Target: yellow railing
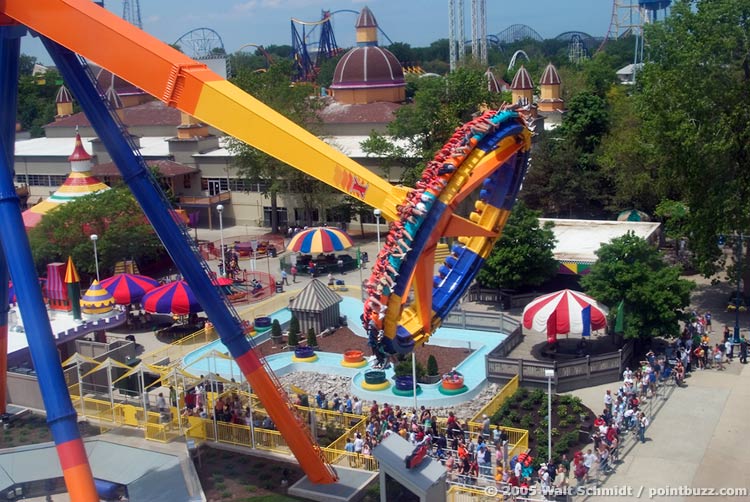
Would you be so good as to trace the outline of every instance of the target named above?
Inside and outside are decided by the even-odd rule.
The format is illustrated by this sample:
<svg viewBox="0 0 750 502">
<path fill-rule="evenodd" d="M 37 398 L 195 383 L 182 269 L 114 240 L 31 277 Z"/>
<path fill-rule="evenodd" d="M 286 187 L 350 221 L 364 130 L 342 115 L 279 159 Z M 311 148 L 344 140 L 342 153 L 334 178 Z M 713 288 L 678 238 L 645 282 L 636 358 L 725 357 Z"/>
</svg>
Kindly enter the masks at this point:
<svg viewBox="0 0 750 502">
<path fill-rule="evenodd" d="M 487 493 L 486 489 L 472 487 L 461 485 L 451 485 L 447 493 L 447 502 L 495 502 L 499 500 L 504 500 L 503 496 L 499 494 L 493 495 Z"/>
<path fill-rule="evenodd" d="M 321 448 L 326 462 L 332 465 L 339 465 L 368 470 L 369 471 L 377 471 L 379 467 L 377 460 L 371 455 L 364 455 L 331 448 Z"/>
<path fill-rule="evenodd" d="M 480 410 L 470 419 L 470 422 L 482 422 L 482 416 L 486 414 L 487 416 L 492 417 L 502 405 L 504 401 L 514 393 L 519 388 L 519 378 L 516 374 L 510 381 L 506 383 L 500 391 Z"/>
</svg>

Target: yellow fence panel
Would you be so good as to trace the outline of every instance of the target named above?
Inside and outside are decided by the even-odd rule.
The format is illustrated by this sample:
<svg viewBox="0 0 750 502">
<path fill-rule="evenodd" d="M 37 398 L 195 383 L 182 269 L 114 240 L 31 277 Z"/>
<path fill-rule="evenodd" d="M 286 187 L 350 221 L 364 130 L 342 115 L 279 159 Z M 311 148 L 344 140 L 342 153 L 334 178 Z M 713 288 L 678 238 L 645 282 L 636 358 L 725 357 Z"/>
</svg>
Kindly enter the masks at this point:
<svg viewBox="0 0 750 502">
<path fill-rule="evenodd" d="M 509 381 L 503 387 L 482 409 L 477 412 L 470 422 L 481 422 L 482 416 L 486 414 L 487 416 L 492 417 L 502 405 L 504 401 L 514 393 L 519 388 L 519 378 L 517 374 Z"/>
</svg>

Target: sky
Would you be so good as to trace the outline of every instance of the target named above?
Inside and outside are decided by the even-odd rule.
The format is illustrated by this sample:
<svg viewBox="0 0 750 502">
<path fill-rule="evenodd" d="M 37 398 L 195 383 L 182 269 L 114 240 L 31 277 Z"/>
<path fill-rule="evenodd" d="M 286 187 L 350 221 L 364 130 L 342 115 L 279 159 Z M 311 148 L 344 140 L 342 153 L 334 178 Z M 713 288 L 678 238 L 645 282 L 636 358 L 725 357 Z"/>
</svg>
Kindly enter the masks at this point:
<svg viewBox="0 0 750 502">
<path fill-rule="evenodd" d="M 359 11 L 365 4 L 371 9 L 381 29 L 392 41 L 408 43 L 413 47 L 423 47 L 438 39 L 448 37 L 448 0 L 166 0 L 139 0 L 144 30 L 165 42 L 172 43 L 190 31 L 199 28 L 211 28 L 219 34 L 228 53 L 235 52 L 245 44 L 274 45 L 291 45 L 291 18 L 307 21 L 319 21 L 323 9 L 333 11 L 349 9 Z M 551 38 L 565 31 L 582 31 L 595 36 L 603 36 L 608 30 L 612 9 L 612 0 L 537 0 L 529 1 L 487 0 L 487 34 L 496 34 L 513 24 L 525 24 L 533 28 L 544 38 Z M 354 28 L 356 14 L 341 12 L 333 15 L 333 27 L 338 46 L 347 48 L 355 45 Z M 42 63 L 50 63 L 50 59 L 38 41 L 24 36 L 22 51 L 37 58 Z M 105 8 L 122 16 L 122 0 L 105 0 Z M 470 0 L 465 0 L 465 33 L 470 36 Z"/>
</svg>

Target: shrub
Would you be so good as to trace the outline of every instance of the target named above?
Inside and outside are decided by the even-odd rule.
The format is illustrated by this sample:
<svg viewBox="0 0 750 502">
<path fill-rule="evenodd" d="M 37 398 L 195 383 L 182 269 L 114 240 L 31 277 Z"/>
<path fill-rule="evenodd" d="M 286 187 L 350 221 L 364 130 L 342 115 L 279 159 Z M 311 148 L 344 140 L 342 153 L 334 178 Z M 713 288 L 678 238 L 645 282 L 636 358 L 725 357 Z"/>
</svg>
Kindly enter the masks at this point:
<svg viewBox="0 0 750 502">
<path fill-rule="evenodd" d="M 545 399 L 546 395 L 544 391 L 540 389 L 536 389 L 531 392 L 530 397 L 530 398 L 534 403 L 538 405 L 542 403 Z"/>
<path fill-rule="evenodd" d="M 527 414 L 520 421 L 520 427 L 524 429 L 530 429 L 533 424 L 533 421 L 531 416 Z"/>
<path fill-rule="evenodd" d="M 513 425 L 518 423 L 520 419 L 518 412 L 514 411 L 511 411 L 508 415 L 507 420 Z"/>
<path fill-rule="evenodd" d="M 412 369 L 411 358 L 407 358 L 400 362 L 395 366 L 394 370 L 395 376 L 412 376 Z M 417 380 L 420 380 L 424 376 L 426 371 L 423 365 L 421 365 L 417 360 L 416 367 L 416 372 Z"/>
<path fill-rule="evenodd" d="M 427 364 L 427 375 L 430 376 L 435 376 L 439 374 L 438 366 L 437 361 L 433 354 L 428 357 Z"/>
<path fill-rule="evenodd" d="M 520 405 L 522 409 L 526 410 L 530 410 L 535 409 L 536 406 L 532 399 L 527 399 L 523 401 L 522 401 Z"/>
<path fill-rule="evenodd" d="M 225 492 L 222 492 L 221 497 L 224 499 L 228 499 L 232 497 L 232 496 L 231 492 L 227 491 L 223 491 Z"/>
<path fill-rule="evenodd" d="M 281 326 L 278 320 L 279 319 L 274 319 L 272 323 L 271 330 L 271 336 L 274 338 L 278 338 L 282 336 L 282 331 Z"/>
<path fill-rule="evenodd" d="M 310 327 L 308 330 L 307 337 L 307 345 L 310 347 L 316 347 L 318 346 L 316 333 L 315 332 L 314 328 Z"/>
<path fill-rule="evenodd" d="M 576 414 L 580 414 L 584 412 L 584 410 L 583 406 L 579 403 L 572 403 L 570 407 L 571 411 Z"/>
<path fill-rule="evenodd" d="M 560 433 L 558 429 L 556 428 L 552 428 L 551 431 L 552 437 L 556 437 L 560 435 Z"/>
<path fill-rule="evenodd" d="M 287 342 L 289 346 L 294 346 L 292 347 L 299 345 L 299 333 L 298 331 L 294 331 L 290 329 L 288 334 L 288 338 Z"/>
<path fill-rule="evenodd" d="M 565 405 L 559 405 L 556 410 L 558 417 L 562 418 L 568 416 L 568 407 Z"/>
<path fill-rule="evenodd" d="M 257 486 L 252 484 L 248 484 L 245 488 L 246 490 L 247 491 L 252 493 L 257 491 Z"/>
</svg>

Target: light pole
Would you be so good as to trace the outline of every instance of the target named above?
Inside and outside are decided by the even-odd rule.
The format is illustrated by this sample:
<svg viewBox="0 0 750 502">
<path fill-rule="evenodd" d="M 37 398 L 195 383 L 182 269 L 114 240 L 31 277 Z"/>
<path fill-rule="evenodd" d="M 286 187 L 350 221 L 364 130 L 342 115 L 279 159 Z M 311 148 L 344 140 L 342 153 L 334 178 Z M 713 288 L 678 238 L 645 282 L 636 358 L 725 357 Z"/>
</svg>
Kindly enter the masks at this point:
<svg viewBox="0 0 750 502">
<path fill-rule="evenodd" d="M 92 240 L 93 246 L 95 262 L 95 265 L 97 281 L 101 280 L 100 279 L 99 270 L 98 260 L 97 245 L 98 235 L 96 234 L 91 234 L 90 237 L 91 242 Z"/>
<path fill-rule="evenodd" d="M 376 219 L 377 244 L 377 251 L 379 254 L 380 250 L 380 224 L 381 210 L 376 208 L 377 209 L 374 209 L 373 213 Z"/>
<path fill-rule="evenodd" d="M 225 277 L 227 276 L 226 264 L 225 259 L 224 236 L 223 233 L 223 213 L 224 207 L 221 203 L 215 207 L 219 214 L 220 234 L 220 239 L 222 272 L 222 276 Z"/>
<path fill-rule="evenodd" d="M 552 395 L 551 388 L 552 380 L 555 375 L 555 371 L 552 369 L 545 369 L 545 376 L 548 382 L 548 413 L 547 417 L 548 425 L 548 455 L 547 462 L 549 463 L 552 457 L 552 438 L 551 434 L 552 426 L 551 422 L 552 422 L 551 412 L 552 406 Z"/>
</svg>

